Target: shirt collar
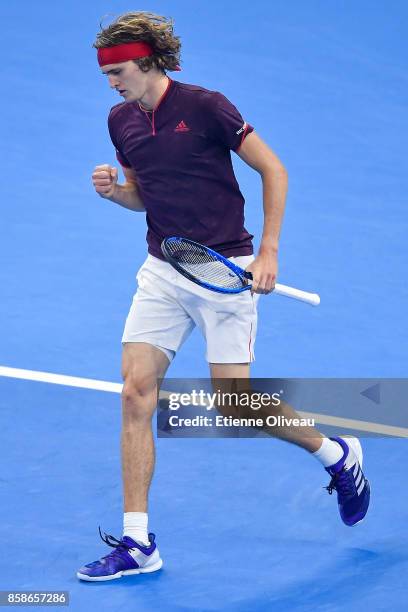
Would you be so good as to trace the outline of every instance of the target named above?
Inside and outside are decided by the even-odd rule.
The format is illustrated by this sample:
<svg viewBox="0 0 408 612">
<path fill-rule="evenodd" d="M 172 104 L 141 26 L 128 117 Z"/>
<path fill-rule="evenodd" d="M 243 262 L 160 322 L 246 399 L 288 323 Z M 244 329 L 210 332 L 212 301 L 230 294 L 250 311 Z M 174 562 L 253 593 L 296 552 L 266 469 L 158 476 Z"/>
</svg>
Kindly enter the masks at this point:
<svg viewBox="0 0 408 612">
<path fill-rule="evenodd" d="M 140 103 L 137 103 L 140 110 L 144 112 L 156 112 L 160 106 L 161 107 L 166 102 L 169 96 L 169 94 L 174 88 L 174 81 L 169 77 L 167 77 L 168 79 L 167 87 L 166 88 L 155 107 L 155 108 L 151 109 L 147 109 L 143 107 Z"/>
</svg>

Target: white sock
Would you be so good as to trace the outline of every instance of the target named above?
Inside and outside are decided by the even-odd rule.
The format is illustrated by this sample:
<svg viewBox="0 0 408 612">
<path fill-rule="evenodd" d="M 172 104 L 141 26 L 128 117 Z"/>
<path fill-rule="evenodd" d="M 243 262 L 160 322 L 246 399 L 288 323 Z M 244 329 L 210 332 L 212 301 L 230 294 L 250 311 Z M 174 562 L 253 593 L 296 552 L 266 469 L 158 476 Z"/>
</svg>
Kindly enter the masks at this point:
<svg viewBox="0 0 408 612">
<path fill-rule="evenodd" d="M 135 541 L 141 544 L 145 545 L 149 545 L 148 532 L 147 533 L 148 519 L 148 514 L 141 512 L 124 512 L 124 527 L 123 536 L 127 536 L 131 538 Z"/>
<path fill-rule="evenodd" d="M 328 438 L 324 437 L 322 441 L 322 445 L 316 452 L 312 453 L 315 458 L 325 467 L 329 467 L 333 465 L 339 461 L 343 456 L 344 452 L 341 446 L 336 442 Z"/>
</svg>

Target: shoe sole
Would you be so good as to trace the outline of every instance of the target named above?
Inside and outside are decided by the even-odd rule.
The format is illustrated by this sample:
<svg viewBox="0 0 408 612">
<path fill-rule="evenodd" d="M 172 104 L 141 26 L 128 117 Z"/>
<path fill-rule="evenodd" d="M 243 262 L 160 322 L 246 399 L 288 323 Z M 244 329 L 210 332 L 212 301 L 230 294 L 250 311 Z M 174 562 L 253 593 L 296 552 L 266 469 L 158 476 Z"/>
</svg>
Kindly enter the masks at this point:
<svg viewBox="0 0 408 612">
<path fill-rule="evenodd" d="M 105 581 L 118 579 L 123 576 L 140 574 L 147 573 L 151 573 L 159 570 L 162 568 L 163 562 L 160 558 L 157 562 L 149 566 L 139 568 L 131 570 L 125 570 L 117 573 L 113 575 L 93 577 L 79 572 L 78 571 L 76 575 L 78 579 L 85 581 Z"/>
</svg>

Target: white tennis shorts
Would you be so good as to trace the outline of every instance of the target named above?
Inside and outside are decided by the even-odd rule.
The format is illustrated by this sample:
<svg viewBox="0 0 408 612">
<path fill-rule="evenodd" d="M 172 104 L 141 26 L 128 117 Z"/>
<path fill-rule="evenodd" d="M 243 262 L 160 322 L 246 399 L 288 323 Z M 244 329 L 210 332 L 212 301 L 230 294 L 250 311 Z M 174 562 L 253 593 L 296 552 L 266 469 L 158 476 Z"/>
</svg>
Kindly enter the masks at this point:
<svg viewBox="0 0 408 612">
<path fill-rule="evenodd" d="M 162 350 L 171 360 L 196 326 L 201 330 L 206 341 L 206 358 L 209 363 L 246 363 L 254 361 L 254 348 L 257 326 L 257 303 L 259 295 L 254 295 L 248 290 L 238 294 L 220 294 L 201 287 L 181 275 L 168 263 L 149 254 L 137 275 L 138 287 L 127 318 L 121 343 L 143 342 L 151 344 Z M 233 262 L 245 269 L 253 260 L 254 255 L 231 258 Z"/>
</svg>

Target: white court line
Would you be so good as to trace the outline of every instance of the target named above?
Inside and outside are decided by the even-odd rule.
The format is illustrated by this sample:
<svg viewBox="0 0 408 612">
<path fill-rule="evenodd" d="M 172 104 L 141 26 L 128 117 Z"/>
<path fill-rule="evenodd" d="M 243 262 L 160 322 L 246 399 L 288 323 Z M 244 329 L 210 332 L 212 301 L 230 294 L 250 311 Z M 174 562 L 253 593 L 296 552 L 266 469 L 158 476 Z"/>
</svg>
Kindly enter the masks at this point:
<svg viewBox="0 0 408 612">
<path fill-rule="evenodd" d="M 122 389 L 122 384 L 99 380 L 71 376 L 31 370 L 13 368 L 0 366 L 0 376 L 32 381 L 48 383 L 73 387 L 96 390 L 115 393 L 121 393 Z"/>
<path fill-rule="evenodd" d="M 17 379 L 61 385 L 72 387 L 116 393 L 121 394 L 123 384 L 112 382 L 37 371 L 0 366 L 0 376 Z M 303 418 L 313 418 L 316 423 L 365 432 L 391 436 L 408 438 L 408 428 L 357 420 L 301 411 L 296 412 Z M 160 399 L 167 399 L 170 392 L 162 390 L 160 393 Z"/>
</svg>

